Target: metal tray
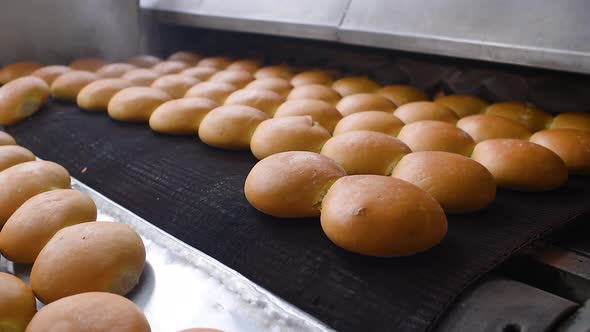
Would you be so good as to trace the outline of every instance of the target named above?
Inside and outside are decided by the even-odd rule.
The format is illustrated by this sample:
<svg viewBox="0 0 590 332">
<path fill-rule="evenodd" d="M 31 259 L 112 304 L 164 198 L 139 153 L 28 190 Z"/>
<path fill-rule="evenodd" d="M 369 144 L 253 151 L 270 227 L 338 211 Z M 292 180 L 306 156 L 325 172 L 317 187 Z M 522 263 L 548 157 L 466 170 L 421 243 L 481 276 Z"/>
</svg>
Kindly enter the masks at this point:
<svg viewBox="0 0 590 332">
<path fill-rule="evenodd" d="M 146 266 L 139 285 L 127 296 L 143 310 L 154 332 L 171 332 L 193 327 L 212 327 L 228 331 L 332 331 L 327 326 L 250 281 L 238 273 L 200 251 L 191 247 L 168 234 L 72 177 L 72 188 L 87 194 L 94 200 L 98 208 L 98 221 L 118 221 L 129 225 L 140 234 L 146 247 L 147 257 Z M 0 257 L 0 271 L 14 274 L 28 282 L 31 265 L 14 264 Z"/>
</svg>

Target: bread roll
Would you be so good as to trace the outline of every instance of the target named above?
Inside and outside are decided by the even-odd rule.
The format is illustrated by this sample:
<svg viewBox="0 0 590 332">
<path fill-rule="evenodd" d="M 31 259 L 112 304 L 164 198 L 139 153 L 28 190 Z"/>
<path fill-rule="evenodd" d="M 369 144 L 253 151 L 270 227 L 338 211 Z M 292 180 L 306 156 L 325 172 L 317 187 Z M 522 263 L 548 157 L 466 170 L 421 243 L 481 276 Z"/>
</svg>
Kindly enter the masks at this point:
<svg viewBox="0 0 590 332">
<path fill-rule="evenodd" d="M 588 132 L 590 132 L 590 113 L 580 113 L 568 112 L 566 113 L 562 113 L 556 116 L 551 124 L 551 129 L 563 128 L 576 129 Z"/>
<path fill-rule="evenodd" d="M 245 86 L 254 79 L 253 75 L 247 71 L 229 70 L 224 70 L 216 73 L 210 77 L 209 81 L 214 82 L 219 82 L 228 83 L 233 85 L 239 88 L 243 88 Z"/>
<path fill-rule="evenodd" d="M 311 217 L 320 215 L 320 205 L 323 197 L 331 185 L 339 178 L 346 175 L 344 169 L 332 160 L 316 153 L 300 151 L 291 151 L 272 155 L 258 162 L 251 170 L 246 179 L 244 190 L 246 198 L 253 207 L 263 213 L 278 217 Z"/>
<path fill-rule="evenodd" d="M 219 70 L 213 67 L 193 67 L 184 70 L 179 73 L 179 74 L 193 77 L 201 81 L 205 81 L 209 79 L 209 78 Z"/>
<path fill-rule="evenodd" d="M 149 122 L 151 129 L 157 132 L 169 134 L 197 134 L 199 126 L 204 116 L 213 109 L 220 105 L 209 99 L 194 97 L 192 98 L 183 98 L 169 101 L 162 104 L 156 108 L 150 117 Z"/>
<path fill-rule="evenodd" d="M 486 111 L 486 114 L 501 116 L 511 119 L 518 122 L 527 127 L 530 132 L 534 132 L 548 128 L 553 118 L 551 115 L 531 105 L 522 103 L 512 102 L 503 102 L 501 103 L 496 103 L 489 106 Z"/>
<path fill-rule="evenodd" d="M 35 298 L 31 289 L 22 281 L 18 278 L 10 274 L 0 272 L 0 327 L 1 331 L 10 332 L 17 332 L 24 331 L 36 312 L 36 305 Z"/>
<path fill-rule="evenodd" d="M 457 122 L 456 126 L 469 134 L 473 138 L 476 143 L 489 139 L 500 138 L 508 138 L 527 139 L 531 134 L 525 126 L 517 122 L 507 118 L 499 116 L 487 114 L 477 114 L 469 116 L 463 118 Z"/>
<path fill-rule="evenodd" d="M 445 122 L 425 120 L 426 121 L 420 121 L 405 125 L 398 134 L 398 138 L 406 144 L 413 152 L 424 151 L 442 151 L 460 154 L 467 156 L 471 155 L 475 143 L 471 137 L 467 133 L 451 124 Z"/>
<path fill-rule="evenodd" d="M 152 88 L 156 88 L 161 90 L 165 92 L 174 99 L 176 99 L 184 97 L 187 91 L 194 86 L 201 82 L 197 79 L 186 75 L 175 74 L 171 74 L 162 76 L 155 80 L 151 85 Z"/>
<path fill-rule="evenodd" d="M 342 96 L 346 97 L 345 96 L 362 93 L 374 93 L 382 87 L 378 83 L 365 77 L 346 77 L 336 81 L 332 84 L 332 88 Z"/>
<path fill-rule="evenodd" d="M 176 61 L 172 61 L 166 60 L 168 61 L 163 61 L 158 63 L 154 65 L 151 69 L 154 70 L 162 75 L 166 75 L 179 73 L 191 67 L 190 66 L 190 65 L 184 62 Z"/>
<path fill-rule="evenodd" d="M 590 133 L 575 129 L 558 128 L 556 129 L 544 130 L 537 132 L 530 137 L 530 141 L 545 147 L 557 154 L 565 163 L 568 169 L 571 173 L 590 174 Z"/>
<path fill-rule="evenodd" d="M 377 93 L 387 98 L 391 101 L 398 107 L 408 103 L 416 102 L 421 101 L 427 101 L 428 99 L 425 93 L 411 86 L 407 85 L 388 85 L 378 90 Z"/>
<path fill-rule="evenodd" d="M 286 98 L 289 93 L 292 89 L 291 84 L 286 80 L 281 78 L 275 77 L 268 77 L 270 78 L 257 79 L 249 83 L 245 87 L 245 89 L 263 89 L 272 91 L 277 93 L 283 97 Z"/>
<path fill-rule="evenodd" d="M 290 82 L 293 87 L 297 87 L 306 85 L 315 84 L 330 86 L 333 82 L 333 76 L 331 72 L 324 70 L 311 70 L 309 71 L 302 72 L 292 77 Z"/>
<path fill-rule="evenodd" d="M 33 319 L 25 332 L 45 332 L 49 331 L 72 332 L 150 332 L 150 327 L 144 315 L 134 303 L 123 297 L 115 294 L 95 292 L 90 292 L 67 297 L 43 307 Z"/>
<path fill-rule="evenodd" d="M 143 122 L 149 121 L 150 117 L 156 108 L 168 101 L 172 98 L 166 93 L 158 89 L 147 87 L 131 87 L 126 89 L 125 89 L 114 95 L 108 105 L 108 113 L 111 118 L 120 121 Z"/>
<path fill-rule="evenodd" d="M 5 84 L 13 80 L 30 75 L 32 73 L 37 70 L 41 68 L 42 66 L 38 64 L 30 62 L 18 62 L 11 64 L 7 65 L 0 69 L 0 85 Z"/>
<path fill-rule="evenodd" d="M 388 99 L 380 95 L 372 93 L 359 93 L 346 96 L 339 101 L 336 107 L 344 117 L 345 117 L 354 113 L 366 111 L 376 111 L 393 112 L 397 107 Z"/>
<path fill-rule="evenodd" d="M 283 103 L 284 99 L 278 94 L 270 90 L 256 89 L 242 89 L 234 92 L 224 101 L 224 105 L 243 105 L 252 107 L 264 112 L 270 116 L 274 114 L 277 108 Z"/>
<path fill-rule="evenodd" d="M 282 65 L 277 65 L 275 66 L 269 66 L 263 67 L 257 70 L 254 75 L 255 79 L 260 79 L 272 77 L 276 77 L 285 79 L 289 80 L 293 77 L 293 73 L 289 67 Z"/>
<path fill-rule="evenodd" d="M 25 148 L 17 145 L 0 145 L 0 171 L 4 170 L 15 165 L 26 162 L 35 160 L 35 156 L 32 152 Z"/>
<path fill-rule="evenodd" d="M 321 100 L 329 103 L 333 105 L 337 104 L 340 100 L 342 98 L 340 94 L 330 87 L 322 85 L 311 84 L 313 85 L 306 85 L 298 87 L 292 90 L 289 94 L 287 98 L 289 100 L 308 99 L 312 99 Z"/>
<path fill-rule="evenodd" d="M 567 167 L 560 157 L 550 150 L 540 145 L 520 139 L 491 139 L 477 143 L 471 157 L 489 170 L 494 177 L 499 187 L 522 191 L 546 191 L 555 189 L 567 182 L 568 174 Z"/>
<path fill-rule="evenodd" d="M 229 95 L 236 91 L 238 89 L 232 85 L 227 83 L 213 82 L 202 82 L 197 84 L 187 91 L 184 97 L 194 97 L 207 98 L 214 101 L 219 104 L 223 104 Z"/>
<path fill-rule="evenodd" d="M 455 113 L 447 107 L 433 102 L 425 101 L 418 101 L 416 102 L 410 102 L 403 105 L 396 109 L 393 114 L 402 121 L 407 124 L 414 122 L 426 120 L 432 120 L 445 122 L 455 124 L 458 119 Z"/>
<path fill-rule="evenodd" d="M 34 263 L 31 271 L 30 280 L 33 291 L 39 300 L 47 304 L 65 297 L 81 293 L 97 291 L 125 295 L 136 286 L 144 267 L 146 254 L 142 239 L 132 228 L 125 224 L 117 222 L 88 222 L 65 227 L 58 231 L 43 248 Z"/>
<path fill-rule="evenodd" d="M 258 70 L 260 65 L 258 61 L 251 59 L 241 59 L 233 62 L 225 69 L 231 71 L 235 70 L 242 71 L 246 71 L 252 74 L 253 74 Z"/>
<path fill-rule="evenodd" d="M 151 68 L 155 65 L 163 61 L 161 58 L 155 56 L 149 55 L 140 55 L 131 58 L 127 60 L 127 64 L 128 63 L 140 68 Z"/>
<path fill-rule="evenodd" d="M 268 119 L 259 124 L 252 136 L 250 144 L 251 150 L 255 157 L 259 159 L 263 159 L 271 155 L 288 151 L 307 151 L 319 153 L 323 144 L 331 137 L 330 133 L 318 123 L 313 121 L 311 116 L 288 116 L 283 117 Z"/>
<path fill-rule="evenodd" d="M 184 62 L 192 66 L 194 66 L 203 58 L 200 55 L 192 52 L 186 51 L 177 51 L 169 56 L 167 60 L 172 61 L 177 61 Z"/>
<path fill-rule="evenodd" d="M 326 142 L 322 148 L 321 154 L 332 159 L 342 166 L 348 174 L 368 174 L 389 175 L 397 162 L 406 154 L 411 153 L 411 150 L 401 141 L 389 135 L 383 133 L 368 131 L 351 131 L 333 137 Z"/>
<path fill-rule="evenodd" d="M 441 242 L 447 231 L 447 221 L 443 210 L 433 197 L 421 189 L 407 182 L 390 177 L 374 175 L 355 175 L 343 177 L 337 180 L 328 191 L 322 203 L 321 226 L 328 238 L 343 249 L 356 253 L 378 257 L 409 256 L 429 249 Z"/>
<path fill-rule="evenodd" d="M 52 190 L 69 188 L 70 184 L 70 176 L 67 170 L 61 166 L 55 163 L 47 161 L 30 161 L 13 166 L 0 172 L 0 205 L 0 228 L 4 225 L 11 215 L 26 201 L 30 198 L 40 193 Z"/>
<path fill-rule="evenodd" d="M 39 78 L 43 80 L 50 86 L 56 78 L 60 76 L 65 73 L 72 71 L 71 67 L 66 66 L 56 65 L 51 65 L 53 66 L 48 66 L 40 68 L 34 71 L 31 75 Z"/>
<path fill-rule="evenodd" d="M 333 135 L 336 136 L 347 132 L 360 130 L 378 132 L 393 136 L 396 136 L 404 125 L 404 123 L 392 114 L 387 112 L 377 111 L 366 111 L 364 112 L 355 113 L 346 117 L 339 121 L 334 130 Z"/>
<path fill-rule="evenodd" d="M 217 56 L 219 57 L 208 57 L 203 59 L 198 62 L 197 66 L 202 67 L 211 67 L 215 68 L 219 70 L 222 70 L 228 67 L 232 62 L 233 61 L 226 57 Z"/>
<path fill-rule="evenodd" d="M 144 68 L 137 68 L 139 69 L 134 69 L 127 72 L 121 76 L 121 80 L 122 79 L 127 81 L 134 86 L 143 86 L 147 87 L 151 85 L 155 80 L 161 76 L 159 73 L 153 70 Z"/>
<path fill-rule="evenodd" d="M 393 171 L 392 176 L 416 185 L 433 196 L 447 213 L 465 213 L 480 210 L 490 205 L 494 200 L 496 193 L 496 183 L 491 173 L 483 166 L 477 162 L 467 157 L 452 153 L 435 151 L 424 151 L 407 154 L 399 161 Z"/>
<path fill-rule="evenodd" d="M 68 72 L 55 79 L 50 88 L 50 92 L 53 97 L 62 100 L 75 102 L 78 94 L 80 90 L 90 83 L 101 78 L 94 73 L 86 71 L 81 71 L 73 70 L 75 71 Z"/>
<path fill-rule="evenodd" d="M 42 193 L 34 196 L 21 205 L 8 220 L 0 233 L 0 253 L 11 261 L 19 263 L 33 263 L 37 257 L 39 253 L 56 232 L 65 227 L 86 222 L 95 221 L 97 216 L 97 208 L 92 199 L 85 194 L 71 189 L 59 189 Z"/>
<path fill-rule="evenodd" d="M 312 117 L 313 121 L 317 122 L 331 133 L 334 129 L 337 123 L 342 119 L 342 115 L 335 107 L 328 103 L 320 100 L 306 99 L 302 99 L 300 100 L 293 100 L 285 102 L 279 106 L 274 115 L 274 117 L 296 116 L 301 115 L 308 115 Z"/>
<path fill-rule="evenodd" d="M 105 61 L 101 59 L 95 58 L 81 58 L 74 61 L 69 64 L 69 67 L 77 71 L 84 71 L 95 72 L 102 67 L 108 63 L 108 62 Z"/>
<path fill-rule="evenodd" d="M 257 126 L 263 121 L 269 118 L 267 114 L 257 109 L 243 105 L 226 105 L 214 109 L 205 116 L 200 123 L 198 133 L 200 138 L 205 144 L 216 147 L 226 149 L 249 149 L 251 137 Z"/>
<path fill-rule="evenodd" d="M 136 66 L 126 63 L 113 63 L 105 65 L 96 71 L 97 75 L 103 78 L 119 78 L 127 72 L 137 68 Z"/>
<path fill-rule="evenodd" d="M 448 95 L 436 98 L 434 102 L 445 106 L 449 108 L 456 113 L 456 115 L 460 118 L 470 115 L 482 113 L 489 104 L 479 97 L 466 95 Z"/>
<path fill-rule="evenodd" d="M 6 126 L 15 124 L 37 112 L 47 99 L 49 94 L 49 87 L 42 79 L 31 76 L 14 79 L 0 88 L 0 125 Z"/>
<path fill-rule="evenodd" d="M 80 108 L 89 111 L 106 111 L 111 98 L 120 91 L 133 86 L 128 81 L 116 78 L 112 79 L 100 79 L 90 83 L 80 90 L 77 97 L 77 103 Z"/>
<path fill-rule="evenodd" d="M 1 131 L 0 132 L 0 146 L 7 145 L 16 145 L 16 142 L 14 138 L 9 134 L 5 132 Z"/>
</svg>

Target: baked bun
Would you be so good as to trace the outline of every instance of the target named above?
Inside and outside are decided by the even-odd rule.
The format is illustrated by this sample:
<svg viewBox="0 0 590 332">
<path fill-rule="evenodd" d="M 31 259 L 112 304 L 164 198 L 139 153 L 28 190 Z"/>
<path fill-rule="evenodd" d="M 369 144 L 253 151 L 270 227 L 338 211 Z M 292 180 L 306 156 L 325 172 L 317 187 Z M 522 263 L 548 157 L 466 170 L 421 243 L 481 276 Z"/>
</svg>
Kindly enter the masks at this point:
<svg viewBox="0 0 590 332">
<path fill-rule="evenodd" d="M 17 145 L 0 145 L 0 171 L 4 170 L 15 165 L 26 162 L 35 160 L 35 156 L 32 152 L 25 148 Z"/>
<path fill-rule="evenodd" d="M 21 280 L 17 277 L 10 274 L 0 272 L 0 325 L 1 331 L 12 332 L 17 332 L 24 331 L 36 312 L 36 305 L 35 298 L 31 289 Z"/>
<path fill-rule="evenodd" d="M 137 68 L 139 69 L 134 69 L 127 72 L 121 76 L 121 80 L 122 79 L 127 81 L 134 86 L 143 86 L 147 87 L 151 85 L 155 80 L 161 76 L 159 73 L 153 70 L 144 68 Z"/>
<path fill-rule="evenodd" d="M 54 98 L 66 101 L 76 101 L 78 93 L 88 84 L 101 78 L 94 73 L 87 71 L 81 71 L 73 70 L 75 71 L 68 72 L 61 75 L 55 79 L 50 88 L 50 93 Z"/>
<path fill-rule="evenodd" d="M 331 159 L 312 152 L 296 151 L 290 151 L 272 155 L 258 162 L 251 170 L 246 179 L 244 189 L 245 195 L 250 204 L 258 210 L 263 213 L 278 217 L 311 217 L 320 215 L 320 203 L 328 188 L 339 178 L 346 175 L 344 169 Z"/>
<path fill-rule="evenodd" d="M 392 114 L 387 112 L 377 111 L 366 111 L 364 112 L 354 113 L 340 120 L 336 126 L 333 133 L 334 136 L 340 135 L 347 132 L 361 130 L 378 132 L 393 136 L 396 136 L 404 125 L 404 123 Z"/>
<path fill-rule="evenodd" d="M 56 232 L 65 227 L 85 222 L 95 221 L 97 216 L 97 208 L 92 199 L 85 194 L 71 189 L 59 189 L 42 193 L 34 196 L 21 205 L 8 220 L 0 233 L 0 251 L 3 256 L 14 262 L 30 264 L 34 262 L 39 253 Z"/>
<path fill-rule="evenodd" d="M 249 149 L 251 137 L 257 126 L 263 121 L 269 118 L 267 114 L 257 109 L 243 105 L 226 105 L 214 109 L 207 114 L 202 120 L 199 126 L 198 134 L 200 139 L 206 144 L 212 146 L 225 149 Z"/>
<path fill-rule="evenodd" d="M 551 124 L 551 129 L 563 128 L 576 129 L 588 132 L 590 132 L 590 113 L 580 113 L 568 112 L 566 113 L 562 113 L 556 116 Z"/>
<path fill-rule="evenodd" d="M 467 157 L 449 152 L 429 151 L 409 153 L 399 161 L 393 171 L 392 176 L 416 185 L 433 196 L 445 211 L 449 213 L 464 213 L 477 211 L 489 206 L 494 200 L 496 193 L 496 183 L 491 173 L 483 166 L 477 162 Z"/>
<path fill-rule="evenodd" d="M 194 97 L 207 98 L 214 101 L 219 104 L 223 104 L 229 95 L 236 91 L 238 89 L 232 85 L 227 83 L 213 82 L 202 82 L 197 84 L 191 88 L 187 91 L 184 97 Z"/>
<path fill-rule="evenodd" d="M 161 58 L 155 56 L 149 55 L 138 55 L 140 56 L 135 56 L 127 60 L 127 64 L 128 63 L 140 68 L 150 68 L 159 63 L 163 61 Z"/>
<path fill-rule="evenodd" d="M 270 116 L 274 114 L 277 108 L 283 103 L 284 99 L 278 94 L 270 90 L 256 89 L 242 89 L 234 92 L 224 101 L 224 105 L 243 105 L 252 107 L 264 112 Z"/>
<path fill-rule="evenodd" d="M 253 74 L 259 69 L 260 65 L 258 61 L 251 59 L 240 59 L 231 63 L 226 69 L 231 71 L 235 70 L 242 71 L 246 71 L 252 74 Z"/>
<path fill-rule="evenodd" d="M 447 107 L 430 101 L 419 101 L 415 102 L 410 102 L 403 105 L 396 109 L 393 114 L 402 121 L 407 124 L 414 122 L 426 120 L 432 120 L 445 122 L 455 124 L 458 119 L 455 113 Z"/>
<path fill-rule="evenodd" d="M 538 108 L 528 104 L 513 102 L 504 102 L 500 103 L 496 103 L 489 106 L 486 111 L 486 114 L 501 116 L 511 119 L 518 122 L 527 127 L 530 132 L 534 132 L 548 128 L 553 118 L 550 114 L 543 111 Z"/>
<path fill-rule="evenodd" d="M 263 89 L 272 91 L 279 94 L 284 98 L 291 92 L 292 88 L 291 84 L 287 80 L 277 77 L 268 77 L 270 78 L 257 79 L 251 82 L 246 85 L 245 89 Z"/>
<path fill-rule="evenodd" d="M 47 304 L 65 297 L 86 292 L 98 291 L 125 295 L 138 284 L 140 276 L 144 268 L 146 253 L 142 239 L 132 228 L 125 224 L 117 222 L 88 222 L 65 227 L 58 231 L 42 249 L 34 263 L 31 271 L 30 280 L 33 291 L 39 300 Z"/>
<path fill-rule="evenodd" d="M 0 69 L 0 85 L 2 85 L 19 78 L 27 76 L 34 72 L 42 67 L 41 65 L 31 62 L 18 62 L 11 64 L 7 65 Z"/>
<path fill-rule="evenodd" d="M 150 332 L 150 326 L 144 315 L 134 303 L 124 297 L 115 294 L 96 292 L 88 292 L 63 298 L 44 307 L 37 313 L 27 328 L 25 332 L 46 332 L 50 331 L 69 332 Z"/>
<path fill-rule="evenodd" d="M 16 142 L 14 138 L 9 134 L 5 132 L 1 131 L 0 132 L 0 146 L 7 145 L 16 145 Z"/>
<path fill-rule="evenodd" d="M 184 70 L 179 73 L 179 74 L 193 77 L 201 81 L 205 81 L 209 79 L 212 75 L 219 71 L 219 70 L 213 67 L 193 67 Z"/>
<path fill-rule="evenodd" d="M 215 68 L 219 70 L 222 70 L 228 67 L 232 62 L 232 60 L 226 57 L 223 57 L 219 56 L 217 57 L 208 57 L 203 59 L 198 62 L 197 66 L 202 67 L 211 67 Z"/>
<path fill-rule="evenodd" d="M 177 51 L 169 56 L 167 60 L 172 61 L 177 61 L 184 62 L 192 66 L 195 66 L 202 58 L 203 57 L 195 53 L 187 51 Z"/>
<path fill-rule="evenodd" d="M 102 67 L 107 64 L 109 63 L 101 59 L 95 58 L 81 58 L 76 60 L 75 60 L 69 64 L 69 67 L 77 71 L 86 71 L 95 72 Z"/>
<path fill-rule="evenodd" d="M 408 103 L 420 101 L 428 101 L 428 98 L 425 93 L 421 91 L 416 88 L 409 85 L 388 85 L 378 90 L 377 93 L 387 98 L 391 101 L 398 107 Z"/>
<path fill-rule="evenodd" d="M 97 75 L 103 78 L 119 78 L 127 72 L 137 68 L 136 66 L 126 63 L 113 63 L 105 65 L 96 71 Z"/>
<path fill-rule="evenodd" d="M 315 84 L 330 86 L 333 82 L 333 75 L 331 72 L 324 70 L 311 70 L 309 71 L 305 71 L 300 73 L 296 75 L 291 78 L 290 82 L 293 87 L 297 87 L 306 85 Z"/>
<path fill-rule="evenodd" d="M 110 101 L 117 92 L 131 87 L 131 83 L 119 78 L 104 78 L 90 83 L 80 90 L 76 99 L 79 107 L 84 110 L 91 111 L 106 111 Z"/>
<path fill-rule="evenodd" d="M 151 69 L 163 75 L 176 74 L 181 72 L 191 67 L 190 66 L 190 65 L 184 62 L 178 61 L 173 61 L 167 60 L 158 63 L 154 65 Z"/>
<path fill-rule="evenodd" d="M 296 116 L 303 115 L 308 115 L 312 117 L 313 121 L 318 122 L 319 124 L 330 132 L 332 132 L 338 122 L 342 119 L 342 115 L 335 107 L 330 104 L 320 100 L 306 99 L 299 100 L 295 100 L 287 101 L 280 105 L 276 111 L 274 117 Z"/>
<path fill-rule="evenodd" d="M 276 77 L 285 79 L 289 80 L 293 77 L 293 73 L 289 67 L 282 65 L 277 65 L 275 66 L 269 66 L 263 67 L 257 70 L 254 75 L 255 79 L 260 79 L 272 77 Z"/>
<path fill-rule="evenodd" d="M 242 88 L 254 79 L 253 75 L 247 71 L 229 70 L 225 70 L 214 73 L 209 79 L 210 82 L 219 82 L 228 83 L 233 85 L 239 88 Z"/>
<path fill-rule="evenodd" d="M 331 137 L 330 133 L 318 123 L 313 121 L 311 116 L 290 116 L 268 119 L 259 124 L 252 136 L 250 146 L 252 152 L 256 158 L 263 159 L 271 155 L 288 151 L 307 151 L 319 153 L 323 144 Z"/>
<path fill-rule="evenodd" d="M 499 187 L 522 191 L 546 191 L 555 189 L 567 182 L 568 174 L 567 167 L 560 157 L 550 150 L 540 145 L 520 139 L 492 139 L 477 143 L 471 157 L 489 170 L 494 177 Z"/>
<path fill-rule="evenodd" d="M 31 75 L 39 78 L 43 80 L 50 86 L 56 78 L 67 72 L 73 71 L 70 67 L 66 66 L 56 65 L 51 65 L 53 66 L 48 66 L 40 68 L 31 73 Z"/>
<path fill-rule="evenodd" d="M 527 139 L 531 134 L 525 126 L 517 122 L 507 118 L 499 116 L 487 114 L 478 114 L 465 117 L 459 120 L 456 124 L 457 127 L 465 131 L 473 138 L 476 143 L 489 139 L 500 138 L 506 138 Z"/>
<path fill-rule="evenodd" d="M 380 257 L 409 256 L 429 249 L 442 241 L 447 231 L 447 221 L 443 210 L 433 197 L 421 189 L 407 182 L 387 176 L 371 175 L 354 175 L 343 177 L 337 180 L 328 191 L 322 202 L 321 227 L 329 239 L 341 248 L 355 253 Z"/>
<path fill-rule="evenodd" d="M 298 87 L 292 90 L 288 95 L 287 100 L 310 99 L 322 100 L 329 103 L 333 105 L 337 104 L 340 100 L 342 98 L 340 94 L 330 87 L 322 85 L 312 84 Z"/>
<path fill-rule="evenodd" d="M 157 132 L 169 134 L 197 134 L 199 126 L 204 116 L 213 109 L 219 106 L 216 102 L 206 98 L 192 97 L 194 98 L 184 98 L 172 100 L 164 103 L 154 110 L 149 119 L 149 124 L 151 129 Z"/>
<path fill-rule="evenodd" d="M 565 163 L 571 173 L 590 174 L 590 132 L 585 132 L 581 130 L 562 128 L 557 129 L 543 130 L 535 133 L 530 137 L 530 141 L 545 147 L 557 154 Z"/>
<path fill-rule="evenodd" d="M 332 84 L 332 88 L 342 96 L 345 96 L 362 93 L 374 93 L 378 91 L 381 87 L 378 83 L 366 77 L 347 77 L 339 79 Z"/>
<path fill-rule="evenodd" d="M 471 154 L 475 143 L 471 137 L 467 133 L 451 124 L 445 122 L 427 120 L 420 121 L 405 125 L 400 131 L 398 135 L 399 139 L 409 146 L 410 149 L 415 152 L 422 151 L 442 151 L 460 154 L 467 156 Z"/>
<path fill-rule="evenodd" d="M 37 112 L 47 99 L 49 95 L 49 87 L 42 79 L 31 76 L 26 76 L 11 81 L 0 87 L 0 125 L 12 125 L 17 123 Z"/>
<path fill-rule="evenodd" d="M 449 108 L 456 113 L 456 115 L 460 118 L 470 115 L 482 113 L 489 104 L 481 98 L 475 96 L 463 95 L 448 95 L 436 98 L 434 102 L 445 106 Z"/>
<path fill-rule="evenodd" d="M 184 97 L 187 91 L 192 87 L 201 82 L 193 77 L 177 74 L 171 74 L 162 76 L 155 80 L 151 85 L 152 88 L 156 88 L 161 90 L 165 92 L 174 99 L 176 99 Z"/>
<path fill-rule="evenodd" d="M 396 108 L 395 104 L 386 98 L 380 95 L 372 93 L 360 93 L 356 94 L 350 95 L 344 97 L 337 103 L 336 107 L 341 114 L 345 117 L 354 113 L 366 111 L 376 111 L 393 112 Z"/>
<path fill-rule="evenodd" d="M 130 87 L 119 92 L 112 97 L 108 105 L 108 113 L 111 118 L 120 121 L 143 122 L 149 121 L 150 117 L 156 108 L 167 101 L 171 100 L 171 97 L 166 93 L 158 89 L 147 87 Z"/>
<path fill-rule="evenodd" d="M 348 174 L 368 174 L 389 175 L 397 162 L 406 154 L 411 153 L 411 150 L 401 141 L 389 135 L 383 133 L 368 131 L 350 131 L 333 137 L 326 142 L 322 148 L 321 154 L 332 159 L 342 166 Z"/>
</svg>

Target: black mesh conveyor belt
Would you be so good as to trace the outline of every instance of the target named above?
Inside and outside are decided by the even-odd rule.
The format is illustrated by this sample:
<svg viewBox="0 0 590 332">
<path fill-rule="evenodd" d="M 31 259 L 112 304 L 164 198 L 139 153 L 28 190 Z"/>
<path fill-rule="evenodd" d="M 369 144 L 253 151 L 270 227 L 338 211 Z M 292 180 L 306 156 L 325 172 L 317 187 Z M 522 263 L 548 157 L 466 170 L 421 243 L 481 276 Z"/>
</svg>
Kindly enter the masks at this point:
<svg viewBox="0 0 590 332">
<path fill-rule="evenodd" d="M 433 328 L 436 321 L 456 296 L 469 284 L 531 240 L 585 213 L 590 211 L 590 177 L 571 178 L 566 186 L 555 192 L 536 194 L 500 192 L 492 207 L 481 213 L 449 218 L 449 234 L 442 244 L 429 252 L 408 258 L 378 259 L 350 254 L 332 245 L 323 233 L 317 219 L 301 220 L 282 220 L 262 215 L 252 208 L 244 198 L 243 185 L 246 175 L 257 160 L 248 153 L 213 149 L 203 144 L 196 137 L 174 137 L 155 134 L 145 125 L 116 123 L 103 114 L 91 114 L 79 111 L 73 106 L 51 103 L 29 120 L 8 129 L 22 145 L 34 151 L 39 157 L 61 163 L 75 177 L 176 237 L 212 256 L 255 282 L 340 331 L 423 331 Z"/>
</svg>

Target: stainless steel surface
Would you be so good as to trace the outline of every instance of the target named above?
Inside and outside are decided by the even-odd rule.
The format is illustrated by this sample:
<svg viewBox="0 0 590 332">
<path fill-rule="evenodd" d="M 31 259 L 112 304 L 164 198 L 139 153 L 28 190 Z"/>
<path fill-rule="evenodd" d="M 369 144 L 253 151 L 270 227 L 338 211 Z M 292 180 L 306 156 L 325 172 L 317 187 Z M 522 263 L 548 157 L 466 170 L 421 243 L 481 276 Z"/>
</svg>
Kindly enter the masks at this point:
<svg viewBox="0 0 590 332">
<path fill-rule="evenodd" d="M 123 222 L 134 228 L 143 238 L 147 253 L 147 263 L 139 285 L 128 297 L 143 309 L 154 332 L 171 332 L 193 327 L 213 327 L 228 331 L 286 331 L 330 331 L 330 329 L 310 316 L 258 286 L 241 275 L 201 252 L 176 239 L 78 181 L 72 178 L 72 187 L 89 195 L 95 202 L 99 210 L 98 220 Z M 0 257 L 0 270 L 15 274 L 28 281 L 30 266 L 16 265 Z"/>
</svg>

